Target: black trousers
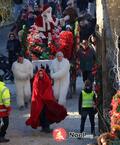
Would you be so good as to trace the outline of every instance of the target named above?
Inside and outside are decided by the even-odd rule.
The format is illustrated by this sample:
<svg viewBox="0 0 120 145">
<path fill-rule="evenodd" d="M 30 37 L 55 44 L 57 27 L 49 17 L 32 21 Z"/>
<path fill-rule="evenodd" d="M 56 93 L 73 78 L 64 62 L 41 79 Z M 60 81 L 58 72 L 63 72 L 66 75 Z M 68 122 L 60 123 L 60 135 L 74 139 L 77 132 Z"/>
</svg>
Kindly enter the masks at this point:
<svg viewBox="0 0 120 145">
<path fill-rule="evenodd" d="M 44 106 L 42 111 L 40 115 L 40 123 L 43 129 L 48 128 L 50 127 L 48 126 L 50 126 L 46 116 L 46 107 Z"/>
<path fill-rule="evenodd" d="M 6 133 L 7 127 L 8 129 L 9 121 L 9 117 L 2 117 L 4 118 L 0 118 L 0 124 L 1 124 L 2 120 L 3 122 L 2 126 L 0 126 L 0 137 L 4 137 Z"/>
<path fill-rule="evenodd" d="M 86 122 L 87 115 L 89 115 L 89 119 L 91 124 L 91 133 L 93 134 L 95 131 L 95 124 L 94 117 L 95 119 L 94 110 L 93 108 L 86 109 L 88 108 L 84 109 L 82 109 L 81 114 L 81 120 L 80 131 L 81 133 L 84 132 L 85 120 Z"/>
<path fill-rule="evenodd" d="M 84 71 L 82 72 L 83 78 L 84 83 L 86 80 L 90 80 L 93 84 L 94 78 L 94 76 L 93 76 L 91 71 Z"/>
</svg>

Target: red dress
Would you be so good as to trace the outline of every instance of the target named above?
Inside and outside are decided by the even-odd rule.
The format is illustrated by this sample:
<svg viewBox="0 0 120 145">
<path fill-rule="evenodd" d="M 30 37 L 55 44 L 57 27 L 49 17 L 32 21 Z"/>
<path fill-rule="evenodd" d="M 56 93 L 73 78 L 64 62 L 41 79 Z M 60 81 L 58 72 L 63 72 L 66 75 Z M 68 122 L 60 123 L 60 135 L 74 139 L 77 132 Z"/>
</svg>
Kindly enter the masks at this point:
<svg viewBox="0 0 120 145">
<path fill-rule="evenodd" d="M 39 78 L 39 72 L 37 72 L 36 76 L 35 74 L 35 78 L 33 84 L 33 91 L 32 96 L 31 111 L 30 118 L 26 121 L 26 125 L 30 125 L 32 128 L 36 128 L 40 126 L 40 114 L 45 104 L 46 108 L 46 117 L 49 123 L 53 123 L 55 122 L 57 123 L 64 119 L 67 115 L 67 111 L 66 110 L 63 106 L 58 104 L 56 101 L 54 95 L 53 97 L 53 92 L 50 78 L 48 76 L 44 70 L 42 70 L 44 75 L 42 80 L 40 79 Z"/>
</svg>

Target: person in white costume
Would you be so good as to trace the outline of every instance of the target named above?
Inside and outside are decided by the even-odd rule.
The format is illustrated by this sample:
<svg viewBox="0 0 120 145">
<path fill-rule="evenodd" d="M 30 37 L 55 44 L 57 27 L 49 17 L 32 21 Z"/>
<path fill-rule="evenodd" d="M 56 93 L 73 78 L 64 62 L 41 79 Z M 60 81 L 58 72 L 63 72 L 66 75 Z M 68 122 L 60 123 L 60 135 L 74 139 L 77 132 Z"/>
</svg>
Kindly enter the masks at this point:
<svg viewBox="0 0 120 145">
<path fill-rule="evenodd" d="M 56 55 L 56 58 L 52 61 L 51 68 L 51 77 L 54 81 L 53 88 L 54 95 L 56 98 L 57 101 L 58 99 L 58 103 L 65 106 L 66 102 L 66 98 L 69 86 L 70 80 L 70 75 L 69 71 L 70 69 L 70 65 L 69 61 L 65 58 L 64 57 L 62 52 L 58 52 Z"/>
<path fill-rule="evenodd" d="M 12 70 L 14 77 L 15 84 L 16 90 L 17 100 L 17 104 L 20 110 L 23 110 L 25 106 L 26 107 L 27 107 L 31 97 L 31 89 L 30 80 L 33 76 L 33 66 L 31 62 L 23 57 L 22 55 L 19 55 L 17 61 L 14 62 L 12 66 Z"/>
</svg>

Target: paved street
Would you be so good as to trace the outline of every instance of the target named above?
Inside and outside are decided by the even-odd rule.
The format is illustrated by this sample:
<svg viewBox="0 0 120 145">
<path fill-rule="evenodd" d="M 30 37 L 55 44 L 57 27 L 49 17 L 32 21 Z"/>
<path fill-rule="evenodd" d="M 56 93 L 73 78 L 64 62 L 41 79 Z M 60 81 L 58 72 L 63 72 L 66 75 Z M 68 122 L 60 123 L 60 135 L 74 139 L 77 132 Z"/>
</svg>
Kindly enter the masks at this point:
<svg viewBox="0 0 120 145">
<path fill-rule="evenodd" d="M 12 110 L 10 118 L 10 125 L 7 133 L 7 137 L 11 139 L 11 141 L 5 145 L 59 145 L 70 145 L 86 145 L 86 144 L 95 142 L 95 139 L 92 139 L 90 135 L 90 124 L 88 118 L 87 120 L 85 128 L 85 131 L 87 134 L 84 139 L 79 140 L 75 138 L 70 138 L 68 137 L 66 141 L 59 143 L 61 142 L 58 142 L 54 141 L 52 134 L 48 134 L 42 133 L 40 132 L 40 128 L 36 129 L 36 130 L 26 126 L 25 123 L 25 122 L 29 115 L 30 109 L 30 108 L 24 111 L 20 111 L 17 109 L 16 102 L 15 98 L 16 100 L 15 88 L 14 84 L 8 83 L 7 82 L 7 86 L 10 88 L 12 95 Z M 67 110 L 69 115 L 68 116 L 65 120 L 57 124 L 50 125 L 52 129 L 61 128 L 65 128 L 67 132 L 73 132 L 78 133 L 79 131 L 80 121 L 80 117 L 78 114 L 78 95 L 82 87 L 82 82 L 81 78 L 78 78 L 77 83 L 77 95 L 73 96 L 73 98 L 67 100 Z M 96 133 L 97 131 L 97 116 L 96 118 Z"/>
</svg>

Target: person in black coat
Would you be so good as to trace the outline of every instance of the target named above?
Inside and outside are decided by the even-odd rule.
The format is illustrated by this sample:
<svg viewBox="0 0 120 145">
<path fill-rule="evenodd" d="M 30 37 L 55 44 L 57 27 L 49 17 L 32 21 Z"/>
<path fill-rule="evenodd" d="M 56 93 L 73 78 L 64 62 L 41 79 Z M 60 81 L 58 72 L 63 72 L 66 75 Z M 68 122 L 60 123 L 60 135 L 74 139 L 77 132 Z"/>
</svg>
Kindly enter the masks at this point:
<svg viewBox="0 0 120 145">
<path fill-rule="evenodd" d="M 12 63 L 17 60 L 17 57 L 21 50 L 21 45 L 19 40 L 17 39 L 16 38 L 14 34 L 14 33 L 11 32 L 9 35 L 9 40 L 7 42 L 7 48 L 6 48 L 8 52 L 8 56 L 10 68 L 11 70 Z"/>
<path fill-rule="evenodd" d="M 78 53 L 77 54 L 77 59 L 78 59 L 80 64 L 80 68 L 82 72 L 83 79 L 84 83 L 88 78 L 93 84 L 94 80 L 94 76 L 92 72 L 92 70 L 94 67 L 96 63 L 96 61 L 97 59 L 95 50 L 89 46 L 88 41 L 89 40 L 83 40 L 81 44 L 81 47 Z"/>
</svg>

